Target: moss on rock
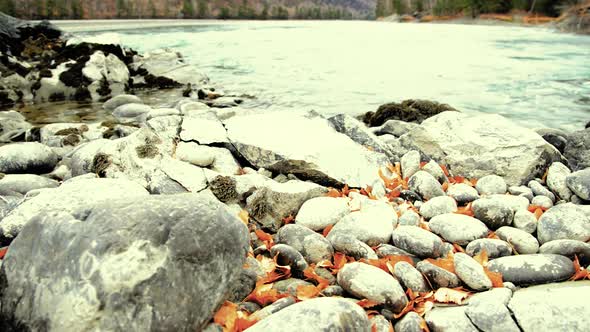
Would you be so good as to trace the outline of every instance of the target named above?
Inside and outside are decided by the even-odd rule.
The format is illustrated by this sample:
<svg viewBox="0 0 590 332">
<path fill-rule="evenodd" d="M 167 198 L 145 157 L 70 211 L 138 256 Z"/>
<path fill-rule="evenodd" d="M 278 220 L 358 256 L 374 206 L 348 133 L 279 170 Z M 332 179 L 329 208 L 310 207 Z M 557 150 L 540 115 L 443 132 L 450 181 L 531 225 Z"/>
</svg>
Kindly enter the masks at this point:
<svg viewBox="0 0 590 332">
<path fill-rule="evenodd" d="M 388 120 L 393 119 L 408 122 L 420 123 L 426 119 L 437 114 L 447 111 L 458 111 L 449 105 L 426 100 L 411 100 L 406 100 L 401 103 L 389 103 L 380 106 L 376 112 L 368 112 L 362 117 L 362 121 L 370 127 L 380 126 Z"/>
<path fill-rule="evenodd" d="M 237 200 L 239 195 L 236 189 L 236 180 L 229 176 L 216 176 L 209 184 L 209 188 L 217 198 L 221 201 L 225 203 L 232 201 Z"/>
<path fill-rule="evenodd" d="M 159 153 L 159 149 L 154 145 L 151 143 L 147 143 L 146 141 L 146 144 L 136 147 L 136 152 L 138 156 L 139 157 L 143 159 L 146 158 L 153 158 Z"/>
<path fill-rule="evenodd" d="M 96 174 L 100 177 L 105 177 L 106 175 L 106 169 L 112 164 L 112 160 L 110 156 L 104 153 L 97 153 L 94 157 L 92 162 L 91 171 L 92 172 Z"/>
</svg>

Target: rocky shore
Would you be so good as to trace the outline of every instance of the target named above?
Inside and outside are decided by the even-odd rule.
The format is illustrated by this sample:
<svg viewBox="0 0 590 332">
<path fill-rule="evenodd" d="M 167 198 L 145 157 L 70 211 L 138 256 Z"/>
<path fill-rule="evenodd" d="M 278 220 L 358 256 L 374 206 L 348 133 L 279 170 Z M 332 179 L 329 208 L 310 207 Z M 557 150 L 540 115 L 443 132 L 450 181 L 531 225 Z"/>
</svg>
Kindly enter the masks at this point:
<svg viewBox="0 0 590 332">
<path fill-rule="evenodd" d="M 134 54 L 118 45 L 89 43 L 64 48 L 83 48 L 82 59 L 45 61 L 54 66 L 39 89 L 30 90 L 34 99 L 48 91 L 46 79 L 60 81 L 51 86 L 73 99 L 83 88 L 91 98 L 105 99 L 103 106 L 117 120 L 106 123 L 57 123 L 37 127 L 15 111 L 0 112 L 0 241 L 0 331 L 242 331 L 556 331 L 585 331 L 590 324 L 590 243 L 590 128 L 568 133 L 550 129 L 528 130 L 499 115 L 467 115 L 445 104 L 419 100 L 387 104 L 359 119 L 342 114 L 328 117 L 312 112 L 258 112 L 241 109 L 236 98 L 219 96 L 198 76 L 157 71 L 180 59 L 174 52 L 162 52 L 157 65 L 145 65 L 152 56 Z M 128 71 L 130 77 L 165 77 L 189 88 L 185 97 L 158 108 L 149 106 L 131 92 L 137 81 L 113 79 L 117 61 L 122 72 Z M 74 70 L 78 82 L 67 90 L 61 74 Z M 20 61 L 14 54 L 2 53 L 8 64 Z M 98 92 L 105 81 L 109 87 L 108 95 Z M 92 67 L 99 56 L 106 67 Z M 27 91 L 21 85 L 9 91 Z M 43 67 L 38 65 L 22 78 Z"/>
</svg>

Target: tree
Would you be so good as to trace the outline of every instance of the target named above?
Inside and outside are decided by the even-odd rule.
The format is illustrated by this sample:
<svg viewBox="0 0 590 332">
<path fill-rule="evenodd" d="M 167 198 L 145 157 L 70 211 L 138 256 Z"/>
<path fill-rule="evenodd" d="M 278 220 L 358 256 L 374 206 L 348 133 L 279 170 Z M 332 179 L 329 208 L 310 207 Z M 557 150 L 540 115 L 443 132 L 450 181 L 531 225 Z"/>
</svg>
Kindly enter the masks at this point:
<svg viewBox="0 0 590 332">
<path fill-rule="evenodd" d="M 5 13 L 11 16 L 16 16 L 16 8 L 14 3 L 13 0 L 3 0 L 1 1 L 0 2 L 0 11 Z"/>
<path fill-rule="evenodd" d="M 55 17 L 56 5 L 56 0 L 47 0 L 46 3 L 46 12 L 47 18 L 49 18 L 50 19 Z"/>
<path fill-rule="evenodd" d="M 153 2 L 153 0 L 149 0 L 148 4 L 148 8 L 151 18 L 156 18 L 157 16 L 157 11 L 155 6 Z"/>
<path fill-rule="evenodd" d="M 116 9 L 117 7 L 117 17 L 121 18 L 125 18 L 129 16 L 129 12 L 128 7 L 125 1 L 123 0 L 117 0 Z"/>
<path fill-rule="evenodd" d="M 83 18 L 83 14 L 81 5 L 80 0 L 73 0 L 71 5 L 72 15 L 71 13 L 72 18 L 76 19 L 80 19 Z"/>
<path fill-rule="evenodd" d="M 184 18 L 190 17 L 194 17 L 194 7 L 191 0 L 184 0 L 183 5 L 182 13 Z"/>
<path fill-rule="evenodd" d="M 269 7 L 267 3 L 264 3 L 264 5 L 260 15 L 259 18 L 263 20 L 267 20 L 269 15 Z"/>
<path fill-rule="evenodd" d="M 218 15 L 218 19 L 227 19 L 231 18 L 231 16 L 229 8 L 225 7 L 221 7 Z"/>
<path fill-rule="evenodd" d="M 209 10 L 208 5 L 206 0 L 198 0 L 198 16 L 201 18 L 207 18 L 209 14 L 208 12 Z"/>
<path fill-rule="evenodd" d="M 386 16 L 385 11 L 385 0 L 377 0 L 376 9 L 376 17 L 384 17 Z"/>
</svg>

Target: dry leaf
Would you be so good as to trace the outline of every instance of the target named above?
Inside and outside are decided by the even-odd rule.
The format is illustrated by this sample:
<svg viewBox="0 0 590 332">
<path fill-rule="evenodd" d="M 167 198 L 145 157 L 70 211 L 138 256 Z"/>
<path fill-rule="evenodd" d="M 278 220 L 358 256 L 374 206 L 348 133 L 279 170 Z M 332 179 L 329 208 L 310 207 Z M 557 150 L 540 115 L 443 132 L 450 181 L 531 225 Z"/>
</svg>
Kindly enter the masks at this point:
<svg viewBox="0 0 590 332">
<path fill-rule="evenodd" d="M 320 291 L 317 287 L 310 285 L 299 285 L 296 290 L 296 295 L 297 299 L 301 300 L 301 301 L 317 297 L 320 293 Z"/>
<path fill-rule="evenodd" d="M 366 299 L 363 299 L 355 303 L 363 308 L 370 308 L 379 305 L 380 303 Z"/>
<path fill-rule="evenodd" d="M 453 243 L 454 252 L 458 252 L 465 253 L 465 250 L 459 245 L 455 243 Z"/>
<path fill-rule="evenodd" d="M 430 263 L 448 271 L 455 274 L 456 273 L 454 267 L 454 259 L 453 255 L 449 253 L 449 254 L 446 258 L 432 259 L 431 258 L 425 259 Z"/>
<path fill-rule="evenodd" d="M 256 286 L 256 287 L 243 301 L 252 301 L 257 303 L 263 307 L 271 303 L 273 303 L 279 299 L 289 296 L 289 294 L 279 294 L 277 290 L 272 288 L 274 284 L 261 284 Z"/>
<path fill-rule="evenodd" d="M 439 165 L 445 175 L 445 176 L 449 177 L 449 172 L 446 166 L 444 165 Z"/>
<path fill-rule="evenodd" d="M 342 197 L 342 193 L 336 189 L 332 188 L 330 188 L 330 189 L 326 195 L 326 196 L 335 198 Z"/>
<path fill-rule="evenodd" d="M 576 281 L 574 280 L 590 279 L 590 272 L 586 269 L 580 266 L 579 260 L 577 256 L 578 255 L 576 255 L 573 262 L 575 273 L 570 279 L 571 280 Z"/>
<path fill-rule="evenodd" d="M 317 287 L 320 291 L 328 287 L 330 283 L 327 279 L 323 278 L 316 273 L 314 265 L 312 263 L 312 265 L 305 269 L 303 275 L 304 273 L 305 278 L 309 280 L 313 280 L 317 282 Z"/>
<path fill-rule="evenodd" d="M 213 318 L 214 322 L 219 325 L 223 327 L 223 332 L 231 332 L 235 331 L 236 325 L 236 321 L 238 317 L 237 312 L 237 305 L 229 301 L 225 301 L 221 307 L 215 314 Z"/>
<path fill-rule="evenodd" d="M 259 240 L 263 242 L 265 245 L 267 249 L 269 249 L 274 245 L 274 241 L 271 235 L 259 229 L 258 229 L 254 231 Z"/>
<path fill-rule="evenodd" d="M 249 215 L 247 211 L 245 210 L 241 210 L 238 216 L 243 223 L 247 226 L 248 226 L 249 219 Z"/>
<path fill-rule="evenodd" d="M 324 237 L 327 237 L 330 232 L 334 226 L 335 225 L 331 225 L 327 226 L 323 231 L 322 234 Z"/>
<path fill-rule="evenodd" d="M 443 287 L 438 289 L 434 294 L 434 298 L 436 302 L 443 303 L 449 303 L 462 304 L 463 300 L 467 298 L 471 294 L 470 292 L 461 290 L 446 288 Z"/>
<path fill-rule="evenodd" d="M 286 225 L 294 222 L 295 219 L 293 215 L 290 215 L 282 219 L 284 225 Z"/>
</svg>

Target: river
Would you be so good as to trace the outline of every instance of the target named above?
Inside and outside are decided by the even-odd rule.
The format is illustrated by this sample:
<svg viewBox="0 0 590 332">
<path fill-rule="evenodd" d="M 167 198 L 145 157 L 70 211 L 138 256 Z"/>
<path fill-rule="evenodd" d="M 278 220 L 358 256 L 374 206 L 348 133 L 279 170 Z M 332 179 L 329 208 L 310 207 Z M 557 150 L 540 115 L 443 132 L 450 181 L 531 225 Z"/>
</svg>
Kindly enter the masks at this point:
<svg viewBox="0 0 590 332">
<path fill-rule="evenodd" d="M 257 98 L 247 101 L 244 108 L 315 110 L 323 114 L 346 113 L 354 115 L 373 110 L 383 103 L 413 98 L 430 99 L 449 104 L 465 112 L 499 113 L 529 127 L 549 127 L 571 130 L 582 128 L 590 118 L 590 37 L 559 33 L 547 29 L 510 26 L 486 26 L 447 24 L 405 24 L 359 21 L 171 21 L 135 21 L 55 22 L 65 30 L 84 35 L 116 32 L 123 44 L 141 51 L 167 47 L 177 50 L 208 74 L 213 82 L 228 92 L 253 95 Z"/>
</svg>

